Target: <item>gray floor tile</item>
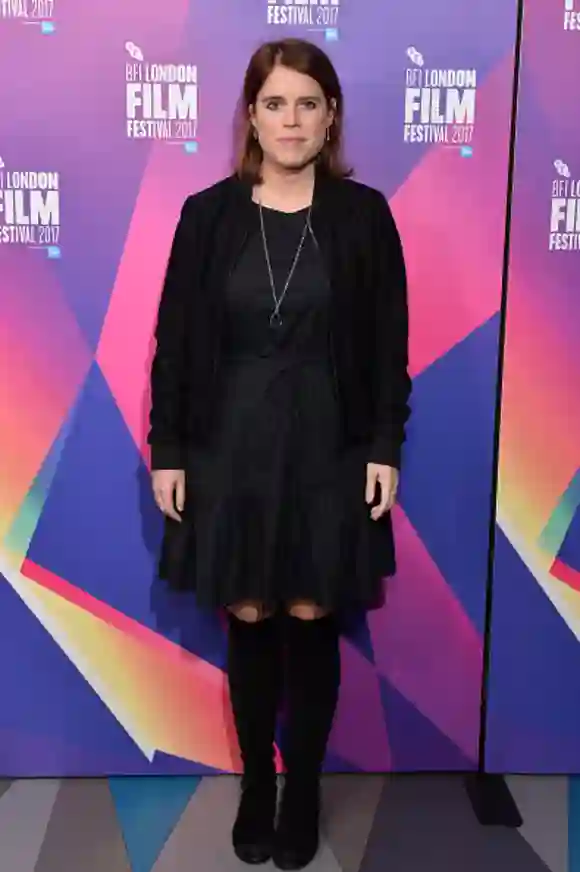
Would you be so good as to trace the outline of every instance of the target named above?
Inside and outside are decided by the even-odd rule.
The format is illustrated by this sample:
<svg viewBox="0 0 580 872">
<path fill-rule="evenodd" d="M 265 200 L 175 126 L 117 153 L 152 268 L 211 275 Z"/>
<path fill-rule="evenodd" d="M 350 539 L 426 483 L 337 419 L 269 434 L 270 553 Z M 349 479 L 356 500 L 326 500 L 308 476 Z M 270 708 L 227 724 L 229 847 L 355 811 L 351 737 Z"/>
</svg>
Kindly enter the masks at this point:
<svg viewBox="0 0 580 872">
<path fill-rule="evenodd" d="M 410 776 L 393 776 L 385 787 L 374 822 L 361 872 L 411 872 L 488 872 L 492 870 L 508 870 L 512 872 L 547 872 L 548 868 L 518 832 L 502 828 L 480 827 L 470 807 L 460 778 L 449 776 L 416 777 Z"/>
<path fill-rule="evenodd" d="M 343 872 L 358 872 L 364 854 L 378 804 L 387 779 L 383 776 L 365 775 L 333 775 L 326 778 L 323 783 L 323 829 L 329 844 Z"/>
<path fill-rule="evenodd" d="M 327 777 L 323 784 L 323 839 L 321 850 L 308 872 L 505 872 L 568 872 L 567 819 L 568 778 L 523 777 L 507 779 L 526 821 L 520 831 L 480 826 L 474 817 L 460 776 L 396 776 L 344 775 Z M 32 780 L 0 783 L 0 870 L 8 872 L 144 872 L 131 869 L 107 780 Z M 239 781 L 235 777 L 206 777 L 198 788 L 150 872 L 243 872 L 247 867 L 237 861 L 231 846 L 231 830 L 239 795 Z M 274 872 L 272 863 L 263 866 L 264 872 Z"/>
<path fill-rule="evenodd" d="M 0 799 L 0 869 L 10 872 L 33 872 L 45 837 L 60 785 L 58 780 L 31 780 L 15 781 Z"/>
<path fill-rule="evenodd" d="M 201 870 L 225 872 L 240 872 L 244 867 L 237 860 L 231 848 L 229 837 L 238 797 L 238 778 L 220 777 L 204 779 L 186 808 L 178 824 L 163 849 L 153 868 L 153 872 L 180 872 L 193 866 Z"/>
<path fill-rule="evenodd" d="M 508 785 L 524 819 L 524 825 L 519 831 L 536 852 L 541 857 L 552 872 L 568 872 L 568 778 L 564 776 L 513 776 L 507 779 Z"/>
<path fill-rule="evenodd" d="M 63 782 L 57 797 L 42 849 L 34 872 L 131 872 L 108 784 L 106 780 L 72 780 Z"/>
</svg>

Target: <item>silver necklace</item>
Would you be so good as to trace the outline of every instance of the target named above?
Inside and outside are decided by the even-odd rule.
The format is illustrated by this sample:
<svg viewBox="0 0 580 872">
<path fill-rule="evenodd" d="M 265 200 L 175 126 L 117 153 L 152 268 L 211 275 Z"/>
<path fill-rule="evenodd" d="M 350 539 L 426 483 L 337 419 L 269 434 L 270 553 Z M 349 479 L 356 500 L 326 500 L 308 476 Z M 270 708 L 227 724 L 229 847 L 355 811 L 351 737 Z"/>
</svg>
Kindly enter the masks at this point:
<svg viewBox="0 0 580 872">
<path fill-rule="evenodd" d="M 262 203 L 258 201 L 259 208 L 261 232 L 264 252 L 269 278 L 272 297 L 274 302 L 274 308 L 270 316 L 269 322 L 272 327 L 279 327 L 283 324 L 280 312 L 280 308 L 285 297 L 303 247 L 310 221 L 310 213 L 312 208 L 312 204 L 308 207 L 308 211 L 301 237 L 282 291 L 281 296 L 277 296 L 274 278 L 266 236 Z"/>
</svg>

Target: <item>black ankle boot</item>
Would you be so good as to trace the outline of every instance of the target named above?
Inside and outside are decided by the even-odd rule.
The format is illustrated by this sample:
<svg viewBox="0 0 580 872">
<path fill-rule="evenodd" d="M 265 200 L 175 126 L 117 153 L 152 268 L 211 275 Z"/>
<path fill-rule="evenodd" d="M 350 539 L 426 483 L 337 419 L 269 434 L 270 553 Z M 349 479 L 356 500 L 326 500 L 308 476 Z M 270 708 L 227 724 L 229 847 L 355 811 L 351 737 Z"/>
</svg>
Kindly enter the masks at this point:
<svg viewBox="0 0 580 872">
<path fill-rule="evenodd" d="M 255 865 L 267 862 L 272 855 L 277 797 L 277 785 L 274 750 L 276 721 L 282 680 L 281 667 L 281 643 L 277 621 L 272 617 L 256 623 L 244 622 L 229 615 L 228 676 L 232 706 L 243 766 L 241 798 L 232 833 L 232 840 L 235 853 L 245 863 Z"/>
<path fill-rule="evenodd" d="M 318 852 L 320 836 L 320 789 L 318 777 L 303 780 L 288 775 L 285 780 L 273 854 L 274 863 L 280 870 L 300 870 L 310 864 Z"/>
<path fill-rule="evenodd" d="M 320 776 L 336 708 L 340 683 L 340 662 L 339 633 L 333 615 L 312 621 L 303 621 L 289 616 L 286 621 L 285 641 L 286 645 L 287 717 L 284 755 L 286 774 L 273 854 L 274 864 L 281 870 L 301 870 L 315 858 L 319 847 L 320 815 Z"/>
<path fill-rule="evenodd" d="M 267 775 L 242 782 L 242 792 L 238 810 L 232 833 L 232 843 L 237 857 L 246 864 L 257 865 L 267 862 L 272 856 L 275 831 L 274 827 L 277 799 L 277 785 L 275 775 Z"/>
</svg>

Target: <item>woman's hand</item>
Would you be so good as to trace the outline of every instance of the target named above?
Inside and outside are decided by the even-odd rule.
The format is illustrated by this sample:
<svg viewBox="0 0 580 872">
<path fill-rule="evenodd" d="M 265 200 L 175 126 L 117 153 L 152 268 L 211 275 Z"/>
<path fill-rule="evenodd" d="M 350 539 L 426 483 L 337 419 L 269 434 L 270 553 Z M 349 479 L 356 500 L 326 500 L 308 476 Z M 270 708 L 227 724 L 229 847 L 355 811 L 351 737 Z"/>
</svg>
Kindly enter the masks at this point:
<svg viewBox="0 0 580 872">
<path fill-rule="evenodd" d="M 373 463 L 367 463 L 367 477 L 365 497 L 367 504 L 371 505 L 375 498 L 377 483 L 380 489 L 380 503 L 371 510 L 371 519 L 377 520 L 392 508 L 395 502 L 399 477 L 398 470 L 392 467 L 385 465 Z"/>
<path fill-rule="evenodd" d="M 151 475 L 153 494 L 158 508 L 167 516 L 178 522 L 182 520 L 179 513 L 183 511 L 185 503 L 185 470 L 169 470 L 161 469 L 153 471 Z"/>
</svg>

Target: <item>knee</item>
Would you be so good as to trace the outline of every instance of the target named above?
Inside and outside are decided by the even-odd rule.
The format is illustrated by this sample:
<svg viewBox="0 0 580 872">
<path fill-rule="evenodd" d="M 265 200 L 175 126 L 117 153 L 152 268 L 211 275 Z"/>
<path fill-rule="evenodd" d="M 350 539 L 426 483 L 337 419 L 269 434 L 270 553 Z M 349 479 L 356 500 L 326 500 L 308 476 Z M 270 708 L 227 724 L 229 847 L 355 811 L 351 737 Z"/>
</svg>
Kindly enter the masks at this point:
<svg viewBox="0 0 580 872">
<path fill-rule="evenodd" d="M 227 611 L 237 619 L 245 623 L 256 623 L 269 617 L 271 613 L 266 608 L 263 604 L 252 602 L 243 602 L 231 605 L 227 607 Z"/>
<path fill-rule="evenodd" d="M 328 614 L 328 610 L 323 608 L 312 602 L 306 601 L 301 601 L 297 602 L 288 603 L 286 610 L 289 615 L 300 620 L 309 621 L 317 620 L 323 618 Z"/>
</svg>

